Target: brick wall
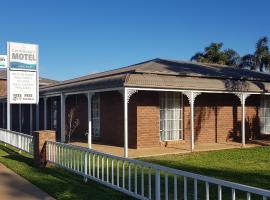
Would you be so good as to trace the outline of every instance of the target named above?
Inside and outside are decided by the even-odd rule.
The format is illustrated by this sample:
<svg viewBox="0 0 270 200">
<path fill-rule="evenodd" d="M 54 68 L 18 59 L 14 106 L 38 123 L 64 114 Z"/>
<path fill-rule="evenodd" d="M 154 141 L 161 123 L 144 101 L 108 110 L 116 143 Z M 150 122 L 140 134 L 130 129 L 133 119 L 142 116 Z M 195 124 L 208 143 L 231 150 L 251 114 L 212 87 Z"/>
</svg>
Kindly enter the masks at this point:
<svg viewBox="0 0 270 200">
<path fill-rule="evenodd" d="M 195 143 L 225 142 L 232 139 L 241 141 L 241 106 L 238 97 L 232 94 L 201 94 L 196 98 L 195 105 Z M 131 96 L 130 101 L 128 106 L 129 110 L 129 148 L 142 148 L 159 146 L 164 144 L 160 142 L 160 125 L 159 92 L 139 91 Z M 100 93 L 101 136 L 97 138 L 93 138 L 93 142 L 123 147 L 124 143 L 123 122 L 123 99 L 121 94 L 116 91 Z M 84 95 L 68 96 L 66 103 L 66 107 L 67 113 L 71 106 L 79 105 L 77 115 L 80 120 L 80 124 L 74 133 L 73 138 L 88 139 L 83 135 L 87 130 L 88 125 L 87 118 L 87 99 Z M 251 95 L 246 102 L 246 133 L 247 139 L 258 137 L 259 129 L 258 111 L 259 99 L 259 95 Z M 190 108 L 187 97 L 183 96 L 183 140 L 179 143 L 190 142 Z"/>
<path fill-rule="evenodd" d="M 101 127 L 101 138 L 94 138 L 98 142 L 105 144 L 113 145 L 123 147 L 124 145 L 124 120 L 123 99 L 122 95 L 117 91 L 108 92 L 100 93 L 100 97 L 101 121 L 100 127 Z M 137 128 L 136 126 L 137 122 L 136 115 L 136 101 L 131 100 L 129 104 L 128 110 L 129 114 L 128 118 L 129 120 L 128 128 L 129 134 L 128 138 L 129 148 L 136 148 L 137 144 L 136 136 L 137 132 Z"/>
<path fill-rule="evenodd" d="M 159 93 L 157 92 L 149 92 L 139 91 L 139 92 L 131 97 L 131 101 L 133 102 L 137 102 L 137 144 L 138 142 L 137 148 L 152 147 L 159 146 L 160 144 L 160 118 L 159 97 Z"/>
<path fill-rule="evenodd" d="M 239 98 L 232 94 L 200 94 L 196 99 L 194 112 L 195 142 L 200 143 L 221 142 L 225 142 L 232 139 L 240 141 L 241 135 L 241 127 L 242 113 L 241 106 Z M 259 95 L 251 95 L 246 102 L 246 134 L 247 138 L 257 137 L 259 132 L 258 108 L 259 102 Z M 184 136 L 185 140 L 189 142 L 190 138 L 190 107 L 186 97 L 184 97 Z"/>
</svg>

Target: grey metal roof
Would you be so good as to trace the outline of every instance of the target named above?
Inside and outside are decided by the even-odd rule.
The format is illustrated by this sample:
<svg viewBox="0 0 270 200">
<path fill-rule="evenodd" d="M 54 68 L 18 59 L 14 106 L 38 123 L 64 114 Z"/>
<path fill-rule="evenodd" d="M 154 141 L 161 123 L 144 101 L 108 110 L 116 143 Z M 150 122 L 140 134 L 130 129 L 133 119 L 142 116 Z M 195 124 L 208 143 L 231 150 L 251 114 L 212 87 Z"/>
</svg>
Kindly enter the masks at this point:
<svg viewBox="0 0 270 200">
<path fill-rule="evenodd" d="M 60 82 L 47 86 L 41 87 L 41 93 L 46 93 L 62 91 L 76 91 L 81 90 L 104 89 L 115 87 L 130 86 L 139 87 L 177 88 L 186 89 L 214 90 L 227 91 L 242 91 L 267 92 L 270 84 L 270 74 L 264 73 L 243 69 L 222 65 L 200 63 L 180 61 L 164 59 L 154 59 L 148 61 L 113 70 L 102 72 Z"/>
<path fill-rule="evenodd" d="M 160 59 L 155 60 L 151 61 L 142 65 L 139 65 L 135 71 L 137 73 L 143 73 L 158 74 L 167 75 L 188 76 L 192 76 L 210 78 L 232 79 L 245 80 L 257 80 L 270 82 L 270 74 L 253 71 L 245 69 L 241 69 L 224 65 L 212 64 L 201 63 L 181 61 L 170 60 Z"/>
</svg>

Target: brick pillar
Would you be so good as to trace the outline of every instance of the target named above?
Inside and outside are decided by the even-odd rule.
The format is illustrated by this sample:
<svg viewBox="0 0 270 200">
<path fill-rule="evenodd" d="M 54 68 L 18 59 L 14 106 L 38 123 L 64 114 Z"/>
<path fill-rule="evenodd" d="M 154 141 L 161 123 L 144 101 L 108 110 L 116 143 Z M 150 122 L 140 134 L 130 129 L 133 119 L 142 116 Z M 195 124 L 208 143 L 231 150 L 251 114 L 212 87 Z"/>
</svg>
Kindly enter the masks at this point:
<svg viewBox="0 0 270 200">
<path fill-rule="evenodd" d="M 41 130 L 39 131 L 34 131 L 32 135 L 33 135 L 34 145 L 34 161 L 37 166 L 41 167 L 45 167 L 47 163 L 46 143 L 47 140 L 52 141 L 56 141 L 56 135 L 55 131 L 49 130 Z"/>
</svg>

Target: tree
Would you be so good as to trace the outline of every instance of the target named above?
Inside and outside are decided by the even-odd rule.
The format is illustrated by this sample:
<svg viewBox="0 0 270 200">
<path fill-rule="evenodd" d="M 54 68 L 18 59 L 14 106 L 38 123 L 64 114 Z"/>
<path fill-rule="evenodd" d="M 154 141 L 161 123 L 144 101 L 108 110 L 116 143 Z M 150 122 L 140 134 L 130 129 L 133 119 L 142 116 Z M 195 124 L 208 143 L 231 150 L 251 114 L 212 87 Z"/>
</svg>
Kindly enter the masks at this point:
<svg viewBox="0 0 270 200">
<path fill-rule="evenodd" d="M 222 50 L 223 44 L 224 43 L 212 43 L 204 49 L 204 52 L 199 52 L 194 55 L 191 59 L 191 61 L 193 61 L 205 63 L 224 64 L 226 65 L 237 66 L 239 62 L 240 58 L 239 54 L 235 51 L 236 50 L 230 49 Z"/>
<path fill-rule="evenodd" d="M 230 49 L 226 49 L 224 52 L 225 58 L 225 64 L 231 66 L 238 66 L 240 61 L 240 56 L 235 50 L 228 48 Z"/>
<path fill-rule="evenodd" d="M 268 42 L 268 38 L 266 37 L 262 37 L 257 41 L 254 54 L 249 54 L 245 55 L 241 58 L 241 62 L 239 66 L 243 68 L 243 67 L 248 68 L 254 70 L 258 70 L 262 72 L 270 69 L 270 56 Z"/>
</svg>

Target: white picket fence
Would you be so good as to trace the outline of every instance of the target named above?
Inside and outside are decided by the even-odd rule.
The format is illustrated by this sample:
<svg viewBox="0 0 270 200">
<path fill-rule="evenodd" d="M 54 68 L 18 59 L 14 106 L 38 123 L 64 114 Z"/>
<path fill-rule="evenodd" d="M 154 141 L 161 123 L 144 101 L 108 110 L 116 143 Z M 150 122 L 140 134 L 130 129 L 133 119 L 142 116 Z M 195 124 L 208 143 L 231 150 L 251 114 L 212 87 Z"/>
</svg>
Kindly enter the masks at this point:
<svg viewBox="0 0 270 200">
<path fill-rule="evenodd" d="M 158 200 L 163 199 L 182 199 L 186 200 L 191 199 L 197 200 L 198 199 L 219 199 L 217 200 L 226 199 L 245 199 L 249 200 L 254 199 L 260 199 L 265 200 L 270 199 L 270 191 L 253 187 L 222 180 L 171 168 L 136 160 L 116 156 L 77 146 L 55 142 L 48 141 L 47 144 L 48 161 L 58 166 L 83 176 L 86 180 L 88 179 L 93 180 L 131 196 L 140 199 L 154 199 Z"/>
<path fill-rule="evenodd" d="M 33 155 L 33 136 L 24 134 L 22 133 L 11 131 L 4 129 L 0 129 L 0 141 L 6 144 L 8 144 L 20 150 L 30 154 Z"/>
</svg>

